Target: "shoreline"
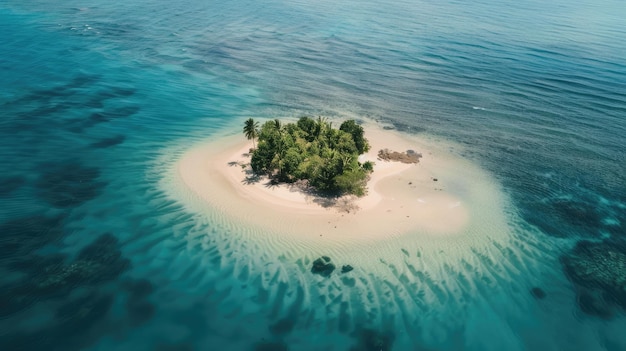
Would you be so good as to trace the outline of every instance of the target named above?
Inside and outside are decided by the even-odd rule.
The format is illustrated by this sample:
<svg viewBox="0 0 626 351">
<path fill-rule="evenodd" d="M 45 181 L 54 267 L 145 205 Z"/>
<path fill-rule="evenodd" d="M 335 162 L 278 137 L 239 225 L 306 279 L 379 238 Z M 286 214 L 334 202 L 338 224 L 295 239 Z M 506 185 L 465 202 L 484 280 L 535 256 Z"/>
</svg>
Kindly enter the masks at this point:
<svg viewBox="0 0 626 351">
<path fill-rule="evenodd" d="M 364 124 L 365 136 L 371 144 L 371 151 L 361 156 L 363 161 L 375 161 L 374 170 L 367 184 L 367 194 L 359 198 L 351 196 L 336 199 L 316 196 L 304 193 L 291 184 L 271 185 L 265 176 L 255 183 L 246 181 L 247 172 L 240 166 L 249 162 L 248 152 L 253 143 L 241 135 L 235 135 L 194 146 L 184 153 L 176 165 L 177 175 L 187 189 L 204 204 L 207 210 L 218 211 L 223 215 L 261 230 L 267 230 L 303 240 L 348 241 L 379 240 L 414 232 L 418 232 L 436 236 L 457 234 L 463 231 L 469 220 L 469 210 L 465 204 L 465 200 L 446 190 L 451 161 L 437 158 L 416 139 L 372 124 Z M 378 150 L 386 148 L 396 151 L 414 150 L 423 155 L 418 164 L 414 164 L 377 160 Z M 335 200 L 335 204 L 328 207 Z"/>
</svg>

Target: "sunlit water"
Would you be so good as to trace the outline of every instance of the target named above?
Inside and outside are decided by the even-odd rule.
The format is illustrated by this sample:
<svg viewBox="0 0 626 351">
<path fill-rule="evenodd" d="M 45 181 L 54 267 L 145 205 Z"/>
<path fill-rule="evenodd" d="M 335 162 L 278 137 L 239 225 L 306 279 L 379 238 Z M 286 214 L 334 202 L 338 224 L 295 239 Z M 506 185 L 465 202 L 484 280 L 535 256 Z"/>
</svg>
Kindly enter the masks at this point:
<svg viewBox="0 0 626 351">
<path fill-rule="evenodd" d="M 626 300 L 626 156 L 626 8 L 621 1 L 545 2 L 401 2 L 370 4 L 354 1 L 280 2 L 216 1 L 50 2 L 0 0 L 0 319 L 0 350 L 625 350 Z M 188 146 L 240 129 L 243 119 L 306 115 L 374 119 L 449 147 L 449 153 L 480 166 L 496 192 L 483 195 L 490 206 L 473 209 L 476 220 L 461 237 L 440 239 L 408 237 L 370 247 L 320 250 L 253 238 L 260 234 L 217 213 L 195 211 L 164 187 L 172 165 Z M 310 273 L 312 261 L 326 254 L 338 265 L 351 264 L 354 271 L 325 278 Z"/>
</svg>

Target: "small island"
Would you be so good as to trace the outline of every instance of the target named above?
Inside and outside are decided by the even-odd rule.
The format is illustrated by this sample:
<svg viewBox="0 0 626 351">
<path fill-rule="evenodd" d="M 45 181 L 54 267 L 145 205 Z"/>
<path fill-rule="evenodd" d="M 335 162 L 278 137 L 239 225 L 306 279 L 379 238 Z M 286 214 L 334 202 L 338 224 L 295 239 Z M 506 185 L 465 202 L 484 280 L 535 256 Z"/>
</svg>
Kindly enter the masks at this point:
<svg viewBox="0 0 626 351">
<path fill-rule="evenodd" d="M 344 121 L 338 129 L 332 128 L 332 123 L 321 117 L 316 120 L 309 117 L 301 117 L 294 123 L 283 124 L 279 119 L 267 121 L 259 128 L 258 123 L 251 118 L 246 120 L 243 130 L 246 137 L 253 140 L 253 147 L 250 152 L 251 156 L 250 165 L 255 177 L 263 175 L 268 176 L 274 184 L 300 182 L 302 187 L 306 187 L 319 194 L 335 196 L 349 195 L 364 196 L 366 191 L 367 180 L 375 164 L 371 161 L 359 162 L 359 156 L 370 150 L 370 145 L 365 137 L 363 128 L 353 120 Z"/>
<path fill-rule="evenodd" d="M 228 128 L 219 136 L 203 141 L 184 151 L 176 163 L 168 192 L 195 212 L 206 214 L 213 223 L 232 229 L 254 241 L 259 240 L 268 245 L 272 242 L 287 246 L 307 242 L 303 247 L 332 247 L 352 243 L 385 240 L 409 233 L 418 233 L 437 236 L 459 234 L 466 228 L 469 218 L 469 202 L 482 199 L 481 194 L 494 194 L 492 183 L 478 167 L 448 153 L 440 143 L 397 131 L 374 121 L 330 120 L 320 117 L 303 117 L 283 122 L 275 119 L 258 122 L 250 118 Z M 498 205 L 490 199 L 488 203 Z M 479 208 L 487 206 L 481 202 Z"/>
</svg>

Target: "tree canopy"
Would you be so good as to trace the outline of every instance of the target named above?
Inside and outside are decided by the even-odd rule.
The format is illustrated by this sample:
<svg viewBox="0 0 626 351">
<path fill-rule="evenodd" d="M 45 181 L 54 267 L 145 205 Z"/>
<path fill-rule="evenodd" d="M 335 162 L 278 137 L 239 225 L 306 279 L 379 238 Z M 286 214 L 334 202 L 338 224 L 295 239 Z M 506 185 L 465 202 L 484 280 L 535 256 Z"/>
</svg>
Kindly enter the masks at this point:
<svg viewBox="0 0 626 351">
<path fill-rule="evenodd" d="M 369 145 L 364 136 L 363 128 L 353 120 L 349 120 L 342 123 L 339 129 L 333 129 L 332 124 L 325 119 L 320 117 L 316 120 L 309 117 L 302 117 L 295 123 L 282 124 L 278 119 L 265 122 L 258 131 L 258 143 L 251 156 L 251 166 L 253 171 L 258 174 L 264 174 L 279 182 L 292 182 L 300 180 L 307 180 L 308 184 L 321 192 L 339 195 L 345 194 L 364 195 L 368 176 L 373 169 L 373 165 L 370 161 L 362 164 L 357 160 L 359 155 L 369 150 Z M 253 123 L 246 121 L 246 126 Z"/>
</svg>

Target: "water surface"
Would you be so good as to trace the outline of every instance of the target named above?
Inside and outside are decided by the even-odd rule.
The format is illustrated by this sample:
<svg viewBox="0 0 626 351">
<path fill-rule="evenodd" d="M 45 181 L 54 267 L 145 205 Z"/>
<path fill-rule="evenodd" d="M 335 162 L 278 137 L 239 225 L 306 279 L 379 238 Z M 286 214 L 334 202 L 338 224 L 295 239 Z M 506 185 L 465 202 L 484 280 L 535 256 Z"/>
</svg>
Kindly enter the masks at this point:
<svg viewBox="0 0 626 351">
<path fill-rule="evenodd" d="M 621 1 L 525 2 L 483 0 L 471 3 L 419 1 L 386 3 L 347 1 L 182 1 L 143 0 L 131 2 L 71 1 L 61 2 L 0 0 L 0 273 L 0 348 L 4 350 L 379 350 L 624 350 L 626 251 L 626 178 L 625 174 L 626 126 L 626 8 Z M 451 152 L 483 167 L 503 194 L 506 225 L 481 224 L 487 239 L 479 242 L 406 242 L 367 252 L 371 260 L 355 261 L 352 276 L 336 274 L 326 279 L 310 273 L 311 262 L 320 254 L 311 250 L 296 258 L 256 249 L 254 241 L 245 241 L 247 227 L 192 211 L 168 195 L 161 185 L 167 169 L 189 144 L 237 130 L 244 118 L 277 118 L 303 115 L 376 119 L 400 130 L 449 143 Z"/>
</svg>

